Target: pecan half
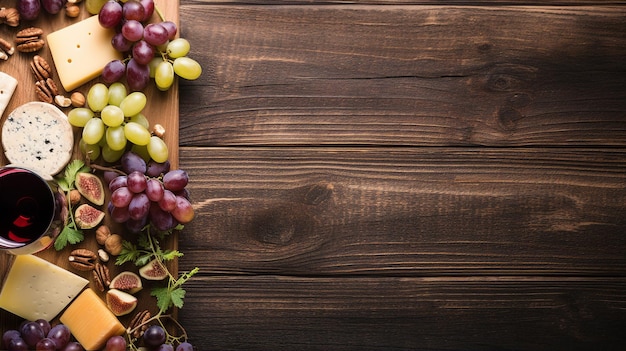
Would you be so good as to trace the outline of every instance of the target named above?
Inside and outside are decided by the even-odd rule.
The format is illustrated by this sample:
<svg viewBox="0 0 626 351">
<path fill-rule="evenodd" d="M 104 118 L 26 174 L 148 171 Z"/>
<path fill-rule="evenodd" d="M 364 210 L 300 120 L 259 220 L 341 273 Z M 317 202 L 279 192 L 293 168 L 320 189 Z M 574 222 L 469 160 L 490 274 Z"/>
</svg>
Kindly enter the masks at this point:
<svg viewBox="0 0 626 351">
<path fill-rule="evenodd" d="M 36 81 L 45 80 L 52 77 L 52 69 L 48 62 L 42 57 L 38 55 L 35 55 L 32 60 L 30 64 L 31 65 L 31 69 L 36 79 Z"/>
<path fill-rule="evenodd" d="M 45 32 L 40 28 L 34 27 L 30 27 L 20 31 L 16 34 L 15 43 L 17 50 L 24 53 L 35 52 L 41 49 L 45 45 L 45 41 L 40 37 Z"/>
<path fill-rule="evenodd" d="M 134 316 L 129 324 L 127 331 L 133 338 L 140 338 L 147 329 L 148 328 L 147 321 L 151 318 L 151 314 L 148 310 L 144 310 L 139 312 Z"/>
<path fill-rule="evenodd" d="M 99 291 L 104 291 L 109 286 L 111 282 L 109 270 L 107 266 L 97 262 L 93 271 L 93 276 L 94 282 L 96 286 Z"/>
<path fill-rule="evenodd" d="M 20 16 L 19 11 L 15 8 L 0 8 L 0 24 L 4 23 L 12 27 L 16 27 L 19 25 L 20 21 Z"/>
<path fill-rule="evenodd" d="M 45 79 L 47 80 L 38 80 L 35 84 L 36 93 L 40 101 L 48 103 L 53 103 L 55 96 L 59 95 L 59 92 L 55 82 L 50 78 Z"/>
<path fill-rule="evenodd" d="M 0 51 L 4 54 L 2 58 L 5 60 L 9 58 L 7 57 L 11 55 L 15 52 L 15 47 L 9 42 L 6 40 L 2 38 L 0 38 Z"/>
<path fill-rule="evenodd" d="M 97 259 L 97 255 L 89 249 L 76 249 L 71 252 L 69 258 L 68 256 L 69 263 L 72 267 L 80 271 L 85 271 L 94 270 Z"/>
</svg>

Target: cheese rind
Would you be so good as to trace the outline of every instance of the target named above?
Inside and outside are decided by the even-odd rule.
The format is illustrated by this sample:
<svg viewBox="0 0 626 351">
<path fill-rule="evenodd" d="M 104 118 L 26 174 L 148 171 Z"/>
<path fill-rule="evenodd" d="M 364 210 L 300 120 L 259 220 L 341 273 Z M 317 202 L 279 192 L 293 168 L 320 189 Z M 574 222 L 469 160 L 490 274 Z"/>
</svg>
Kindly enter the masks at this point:
<svg viewBox="0 0 626 351">
<path fill-rule="evenodd" d="M 51 104 L 40 102 L 29 102 L 18 107 L 9 114 L 2 127 L 2 143 L 6 156 L 13 165 L 20 166 L 33 170 L 43 177 L 48 178 L 60 172 L 71 159 L 74 145 L 74 141 L 72 127 L 63 112 Z"/>
<path fill-rule="evenodd" d="M 111 40 L 115 33 L 114 29 L 108 29 L 101 26 L 98 20 L 99 16 L 95 15 L 81 21 L 51 33 L 47 37 L 48 45 L 60 80 L 66 92 L 70 91 L 95 78 L 100 75 L 105 65 L 110 61 L 122 58 L 122 54 L 112 47 Z"/>
<path fill-rule="evenodd" d="M 11 99 L 12 96 L 19 82 L 13 77 L 3 72 L 0 72 L 0 117 L 2 116 Z"/>
<path fill-rule="evenodd" d="M 52 320 L 56 316 L 75 298 L 90 281 L 53 264 L 43 259 L 33 255 L 16 255 L 0 294 L 0 307 L 27 320 L 34 321 L 38 319 Z"/>
<path fill-rule="evenodd" d="M 124 327 L 113 313 L 109 309 L 101 298 L 92 289 L 85 289 L 63 313 L 60 318 L 60 322 L 67 326 L 72 334 L 85 350 L 91 351 L 101 349 L 109 338 L 116 335 L 122 335 L 125 331 Z"/>
</svg>

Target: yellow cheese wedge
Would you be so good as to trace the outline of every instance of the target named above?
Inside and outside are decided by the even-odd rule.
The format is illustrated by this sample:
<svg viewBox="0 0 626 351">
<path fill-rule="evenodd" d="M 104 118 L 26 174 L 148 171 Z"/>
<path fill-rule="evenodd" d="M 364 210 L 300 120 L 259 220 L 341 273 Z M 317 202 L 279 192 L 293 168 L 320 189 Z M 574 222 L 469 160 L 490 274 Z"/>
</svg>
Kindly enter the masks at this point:
<svg viewBox="0 0 626 351">
<path fill-rule="evenodd" d="M 113 60 L 122 58 L 122 54 L 114 49 L 111 44 L 111 39 L 115 33 L 113 29 L 104 28 L 99 24 L 98 16 L 95 15 L 81 21 L 51 33 L 47 37 L 48 43 L 59 78 L 64 88 L 68 92 L 93 79 L 100 75 L 105 65 Z"/>
<path fill-rule="evenodd" d="M 50 321 L 77 296 L 84 287 L 88 284 L 88 280 L 66 270 L 36 256 L 30 255 L 16 255 L 0 294 L 0 307 L 27 320 L 33 321 L 41 318 Z"/>
<path fill-rule="evenodd" d="M 60 317 L 60 322 L 67 326 L 72 334 L 85 350 L 98 350 L 102 348 L 110 337 L 117 335 L 122 335 L 125 331 L 124 327 L 113 313 L 109 309 L 101 298 L 92 289 L 86 289 L 71 303 Z"/>
</svg>

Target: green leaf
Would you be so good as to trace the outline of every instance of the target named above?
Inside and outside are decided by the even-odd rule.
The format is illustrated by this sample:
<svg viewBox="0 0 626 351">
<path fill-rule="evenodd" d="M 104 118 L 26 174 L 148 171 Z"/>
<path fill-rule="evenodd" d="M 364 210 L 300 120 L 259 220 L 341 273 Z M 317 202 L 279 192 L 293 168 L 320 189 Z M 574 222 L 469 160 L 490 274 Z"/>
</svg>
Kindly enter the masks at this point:
<svg viewBox="0 0 626 351">
<path fill-rule="evenodd" d="M 67 244 L 75 244 L 80 242 L 84 240 L 84 236 L 82 232 L 69 226 L 65 226 L 54 242 L 54 248 L 58 251 L 62 250 Z"/>
<path fill-rule="evenodd" d="M 59 187 L 59 188 L 65 192 L 72 190 L 69 185 L 65 179 L 59 179 L 58 178 L 57 183 Z"/>
<path fill-rule="evenodd" d="M 67 165 L 65 169 L 64 176 L 64 181 L 66 182 L 67 186 L 69 189 L 73 189 L 76 176 L 83 168 L 85 165 L 83 161 L 79 159 L 75 159 Z"/>
<path fill-rule="evenodd" d="M 170 295 L 168 288 L 153 288 L 151 291 L 151 296 L 152 296 L 156 297 L 157 301 L 157 306 L 161 312 L 165 312 L 166 311 L 170 308 L 171 304 L 171 300 Z"/>
<path fill-rule="evenodd" d="M 183 304 L 183 300 L 185 296 L 186 291 L 185 290 L 181 288 L 177 288 L 177 289 L 172 290 L 170 294 L 170 298 L 171 304 L 172 304 L 178 308 L 182 308 L 184 303 Z"/>
<path fill-rule="evenodd" d="M 122 243 L 122 249 L 120 253 L 116 259 L 116 265 L 121 265 L 127 262 L 134 262 L 141 253 L 137 249 L 135 245 L 128 241 L 124 240 Z"/>
<path fill-rule="evenodd" d="M 178 257 L 182 257 L 183 255 L 184 254 L 177 250 L 167 250 L 163 251 L 161 256 L 164 261 L 168 261 Z"/>
</svg>

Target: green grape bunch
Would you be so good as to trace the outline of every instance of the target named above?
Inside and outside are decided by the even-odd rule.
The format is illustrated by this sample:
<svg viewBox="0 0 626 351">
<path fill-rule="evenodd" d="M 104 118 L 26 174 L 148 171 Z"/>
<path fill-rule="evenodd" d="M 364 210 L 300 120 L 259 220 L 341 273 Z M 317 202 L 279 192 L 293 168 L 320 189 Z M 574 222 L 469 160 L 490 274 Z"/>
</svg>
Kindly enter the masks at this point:
<svg viewBox="0 0 626 351">
<path fill-rule="evenodd" d="M 146 116 L 142 113 L 147 103 L 147 97 L 143 92 L 139 91 L 128 93 L 125 85 L 119 82 L 115 82 L 108 87 L 103 83 L 97 83 L 90 87 L 87 96 L 87 106 L 74 108 L 68 112 L 68 120 L 72 126 L 82 128 L 82 133 L 79 145 L 81 152 L 93 162 L 100 157 L 106 162 L 113 163 L 118 161 L 128 148 L 148 159 L 152 159 L 156 162 L 164 162 L 168 160 L 169 154 L 168 148 L 164 140 L 149 131 L 150 125 Z"/>
</svg>

